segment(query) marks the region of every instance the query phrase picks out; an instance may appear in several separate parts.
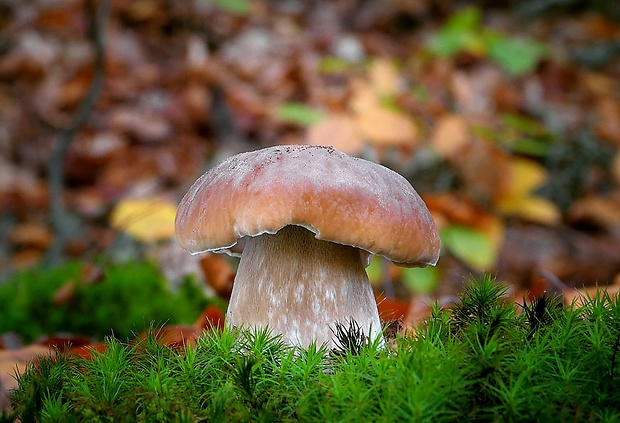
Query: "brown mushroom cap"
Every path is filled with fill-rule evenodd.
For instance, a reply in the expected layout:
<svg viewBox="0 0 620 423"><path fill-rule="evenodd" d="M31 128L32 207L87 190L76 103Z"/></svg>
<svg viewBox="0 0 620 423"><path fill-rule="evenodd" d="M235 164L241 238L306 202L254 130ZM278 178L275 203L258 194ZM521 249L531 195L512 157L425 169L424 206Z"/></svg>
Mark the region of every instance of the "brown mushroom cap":
<svg viewBox="0 0 620 423"><path fill-rule="evenodd" d="M366 160L355 158L329 147L296 145L292 146L277 146L235 155L208 171L196 181L183 198L177 212L175 225L176 235L181 246L192 253L211 251L237 255L240 240L266 233L272 234L288 225L298 225L314 232L317 239L353 246L375 254L381 255L398 264L406 266L435 265L439 257L440 241L435 224L424 202L406 179L388 168Z"/></svg>

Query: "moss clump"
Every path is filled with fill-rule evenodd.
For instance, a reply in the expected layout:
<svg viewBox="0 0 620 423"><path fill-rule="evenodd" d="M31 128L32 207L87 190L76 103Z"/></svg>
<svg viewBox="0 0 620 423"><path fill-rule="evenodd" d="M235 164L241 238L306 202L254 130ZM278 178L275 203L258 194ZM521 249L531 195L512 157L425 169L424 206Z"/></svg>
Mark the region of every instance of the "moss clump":
<svg viewBox="0 0 620 423"><path fill-rule="evenodd" d="M210 303L198 285L191 280L186 280L177 291L172 292L165 279L153 264L146 262L128 262L120 264L106 264L99 267L102 273L96 281L85 281L83 275L83 265L76 263L68 263L52 269L34 269L21 272L0 284L0 333L11 331L21 336L24 342L30 342L40 336L60 332L67 332L100 338L112 333L120 339L126 339L148 328L151 322L190 323L195 321L205 307ZM59 303L54 301L54 295L64 284L73 284L71 297Z"/></svg>
<svg viewBox="0 0 620 423"><path fill-rule="evenodd" d="M352 342L354 349L331 353L312 346L307 350L296 350L284 346L280 339L265 333L208 332L194 347L179 351L158 344L150 336L139 345L110 340L104 353L94 353L91 360L60 354L31 365L19 380L19 387L12 395L14 414L6 418L30 421L400 421L432 422L453 421L618 421L620 417L620 391L618 347L620 336L620 302L602 293L580 305L565 308L552 297L521 308L503 297L505 289L489 278L468 285L458 305L449 310L435 309L423 328L413 334L398 338L387 350L372 342Z"/></svg>

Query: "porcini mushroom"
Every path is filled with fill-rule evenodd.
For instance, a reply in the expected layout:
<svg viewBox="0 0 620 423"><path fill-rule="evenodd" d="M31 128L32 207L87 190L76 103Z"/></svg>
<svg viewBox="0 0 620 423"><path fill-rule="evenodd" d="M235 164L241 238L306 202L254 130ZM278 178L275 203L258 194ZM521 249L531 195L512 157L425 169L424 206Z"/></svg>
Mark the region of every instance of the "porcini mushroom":
<svg viewBox="0 0 620 423"><path fill-rule="evenodd" d="M314 342L331 348L339 346L334 339L333 329L337 323L348 326L354 321L371 340L381 335L381 326L374 295L365 270L371 254L379 254L402 266L423 266L436 264L439 256L440 242L436 226L424 202L405 178L384 166L349 156L330 147L297 145L272 147L233 156L208 171L197 180L182 199L176 215L175 230L180 245L191 253L220 252L241 256L226 317L226 324L233 327L256 328L268 327L274 334L281 334L287 344L305 347Z"/></svg>

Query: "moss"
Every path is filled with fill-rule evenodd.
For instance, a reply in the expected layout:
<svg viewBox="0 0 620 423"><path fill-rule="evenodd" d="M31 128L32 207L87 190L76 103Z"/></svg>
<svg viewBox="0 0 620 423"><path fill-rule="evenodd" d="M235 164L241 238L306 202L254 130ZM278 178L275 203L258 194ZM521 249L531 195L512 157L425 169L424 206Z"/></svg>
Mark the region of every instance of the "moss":
<svg viewBox="0 0 620 423"><path fill-rule="evenodd" d="M120 339L126 339L148 328L151 322L164 323L193 323L210 302L196 283L188 278L176 292L170 289L167 282L156 267L150 263L127 262L120 264L106 264L101 266L102 276L95 281L85 281L82 275L83 264L69 263L50 269L39 268L21 272L0 284L0 308L2 315L0 322L0 333L11 331L21 336L24 342L30 342L42 335L65 332L101 338L112 333ZM61 304L54 304L54 295L60 287L68 283L74 283L73 295Z"/></svg>
<svg viewBox="0 0 620 423"><path fill-rule="evenodd" d="M312 345L308 350L291 349L265 331L253 333L229 331L205 333L195 347L180 351L159 345L150 336L137 346L110 339L105 353L95 353L92 360L61 354L28 367L12 397L15 414L10 418L34 421L294 421L314 422L335 421L414 421L421 422L466 421L617 421L620 417L620 397L618 359L618 339L620 335L620 304L618 298L602 293L580 305L564 307L549 298L538 304L519 306L504 298L505 288L488 278L470 283L457 306L447 310L434 309L433 314L419 331L398 338L388 349L371 342L352 342L353 349L332 353Z"/></svg>

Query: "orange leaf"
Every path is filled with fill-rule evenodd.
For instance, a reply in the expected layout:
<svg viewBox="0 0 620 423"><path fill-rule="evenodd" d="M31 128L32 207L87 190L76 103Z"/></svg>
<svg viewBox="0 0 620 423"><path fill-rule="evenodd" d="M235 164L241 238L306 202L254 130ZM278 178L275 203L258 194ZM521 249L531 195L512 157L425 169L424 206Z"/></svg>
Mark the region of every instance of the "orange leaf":
<svg viewBox="0 0 620 423"><path fill-rule="evenodd" d="M381 294L375 295L380 318L381 317L381 321L397 320L401 320L406 317L409 305L408 303L394 299L390 299Z"/></svg>
<svg viewBox="0 0 620 423"><path fill-rule="evenodd" d="M209 305L211 306L206 307L200 316L196 321L194 325L203 329L210 330L220 330L224 328L225 317L223 311L218 307L214 305Z"/></svg>
<svg viewBox="0 0 620 423"><path fill-rule="evenodd" d="M230 298L234 277L234 272L229 262L221 256L214 254L205 254L200 259L200 265L207 282L216 292L219 296L225 299Z"/></svg>

